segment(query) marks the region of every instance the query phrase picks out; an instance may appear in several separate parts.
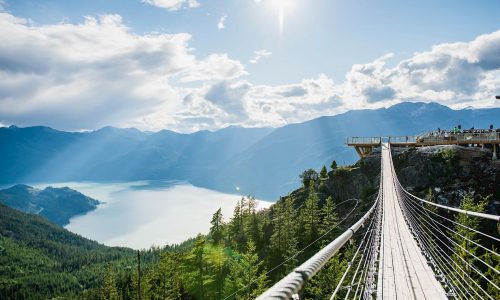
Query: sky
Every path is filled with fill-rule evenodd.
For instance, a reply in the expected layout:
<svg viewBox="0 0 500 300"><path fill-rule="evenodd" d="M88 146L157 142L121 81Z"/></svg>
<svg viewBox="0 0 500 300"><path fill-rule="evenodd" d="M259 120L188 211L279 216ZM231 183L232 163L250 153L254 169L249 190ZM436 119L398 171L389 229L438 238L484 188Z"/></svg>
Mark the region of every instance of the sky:
<svg viewBox="0 0 500 300"><path fill-rule="evenodd" d="M0 125L42 125L64 130L93 130L104 126L131 127L153 131L167 129L183 132L217 129L232 125L249 127L280 126L355 109L387 107L405 101L436 102L456 109L500 107L494 96L500 93L500 1L424 0L419 1L399 0L210 0L0 0Z"/></svg>

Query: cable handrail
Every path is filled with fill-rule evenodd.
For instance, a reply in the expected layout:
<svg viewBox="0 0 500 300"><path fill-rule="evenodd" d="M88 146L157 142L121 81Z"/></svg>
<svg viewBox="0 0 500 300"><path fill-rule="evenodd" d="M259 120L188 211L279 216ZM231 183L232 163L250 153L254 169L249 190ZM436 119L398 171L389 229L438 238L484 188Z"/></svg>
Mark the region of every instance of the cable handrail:
<svg viewBox="0 0 500 300"><path fill-rule="evenodd" d="M290 299L301 290L306 281L313 277L338 251L354 234L369 218L377 205L380 196L378 196L375 202L368 212L353 225L342 234L329 244L319 251L313 256L271 287L265 292L257 298L261 300L266 299Z"/></svg>
<svg viewBox="0 0 500 300"><path fill-rule="evenodd" d="M418 197L410 193L405 189L401 186L401 184L397 181L400 186L404 192L413 198L422 202L438 207L467 215L483 218L493 220L499 222L500 222L500 215L497 215L482 213L471 211L461 209L443 205L428 201L424 199Z"/></svg>
<svg viewBox="0 0 500 300"><path fill-rule="evenodd" d="M439 214L438 210L432 211L428 205L470 216L500 222L500 216L457 208L435 203L418 197L407 191L401 184L396 174L389 141L389 152L390 166L393 179L391 186L395 191L405 222L428 264L432 267L435 276L442 284L447 296L463 299L476 295L481 298L485 297L493 299L482 284L488 283L488 292L490 287L500 292L499 284L491 278L492 274L498 276L500 271L479 254L454 240L458 237L490 254L500 256L494 249L490 250L474 240L459 232L458 226L497 241L499 239L457 222ZM334 291L330 299L334 298L342 288L347 290L345 297L349 298L351 291L354 298L370 298L375 288L380 289L380 262L377 258L383 259L383 253L379 252L384 241L380 239L381 222L383 215L383 186L381 175L380 186L375 202L367 212L353 225L329 244L320 250L309 259L279 281L256 299L296 299L303 289L306 282L318 273L325 265L353 236L367 221L371 219L362 239ZM350 271L354 271L350 278L350 284L341 287ZM479 281L470 278L469 272L473 272ZM463 253L472 259L461 257L458 252ZM382 142L382 137L373 141ZM381 161L381 172L384 165Z"/></svg>
<svg viewBox="0 0 500 300"><path fill-rule="evenodd" d="M437 244L434 238L438 240L453 256L461 260L465 268L473 271L478 275L493 288L500 291L499 286L479 270L473 263L468 261L461 257L449 243L459 248L458 250L463 251L474 258L472 259L478 261L497 274L500 272L495 268L457 243L438 227L443 224L431 218L429 214L424 211L425 210L432 212L425 207L424 203L434 205L449 210L486 219L497 220L497 216L464 210L450 207L433 203L415 196L408 192L400 183L395 171L392 159L392 153L389 152L391 169L396 187L396 192L398 197L401 201L401 205L406 221L410 227L413 234L419 237L414 236L421 248L423 252L428 252L433 249L422 245L420 241L421 233L418 231L422 231L427 237L431 241L442 250L442 254L448 257L448 263L453 263L456 267L450 266L451 270L458 268L466 277L470 276L460 267L460 265L451 258L442 247ZM458 286L453 281L448 285L444 286L451 288L455 295L457 290L463 293ZM489 299L493 299L491 295L482 288L475 280L471 280ZM440 260L440 256L432 257L425 255L430 263ZM466 226L462 226L477 233L478 231ZM427 223L434 230L432 230L423 222ZM455 276L453 276L458 283L463 287L460 281L457 281ZM480 297L476 290L472 288L476 294ZM498 254L488 249L490 253ZM470 286L468 282L464 279L465 283ZM425 217L432 221L429 223ZM440 236L444 237L445 243ZM449 274L455 275L451 271ZM449 230L454 231L445 226ZM444 275L444 271L440 272ZM484 249L486 247L479 247ZM429 234L434 237L433 239ZM419 200L419 202L414 201Z"/></svg>

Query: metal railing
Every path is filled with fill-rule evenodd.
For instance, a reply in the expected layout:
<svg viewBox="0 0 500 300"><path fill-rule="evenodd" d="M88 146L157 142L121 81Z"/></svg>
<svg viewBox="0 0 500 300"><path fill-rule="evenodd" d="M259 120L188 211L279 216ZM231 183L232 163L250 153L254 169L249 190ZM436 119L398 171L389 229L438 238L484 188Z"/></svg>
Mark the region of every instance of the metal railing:
<svg viewBox="0 0 500 300"><path fill-rule="evenodd" d="M416 142L416 137L414 136L392 136L388 137L388 142L392 144L415 144Z"/></svg>
<svg viewBox="0 0 500 300"><path fill-rule="evenodd" d="M368 220L379 202L380 192L375 202L368 212L359 220L342 234L289 274L278 282L257 298L258 300L269 299L291 299L301 291L305 283L323 268L323 267L343 246L354 234Z"/></svg>
<svg viewBox="0 0 500 300"><path fill-rule="evenodd" d="M380 145L382 141L387 141L394 145L416 145L439 144L479 144L490 143L495 144L500 143L500 132L494 132L472 133L463 132L459 133L442 133L432 132L415 136L398 136L376 137L349 137L344 140L347 145L373 145L371 146Z"/></svg>
<svg viewBox="0 0 500 300"><path fill-rule="evenodd" d="M469 144L495 142L500 142L500 133L496 132L487 132L485 133L431 133L417 137L416 140L417 143L425 143L423 144L432 143L446 143Z"/></svg>
<svg viewBox="0 0 500 300"><path fill-rule="evenodd" d="M346 144L354 144L365 145L380 144L382 139L381 137L348 137L350 138L346 138Z"/></svg>

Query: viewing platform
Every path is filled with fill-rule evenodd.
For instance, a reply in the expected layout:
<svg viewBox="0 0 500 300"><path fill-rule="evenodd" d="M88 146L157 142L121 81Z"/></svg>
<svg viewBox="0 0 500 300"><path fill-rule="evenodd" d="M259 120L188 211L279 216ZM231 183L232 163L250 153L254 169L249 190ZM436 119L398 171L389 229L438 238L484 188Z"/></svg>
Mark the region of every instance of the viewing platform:
<svg viewBox="0 0 500 300"><path fill-rule="evenodd" d="M371 153L374 147L379 147L382 143L386 142L390 143L392 147L415 147L441 145L448 145L479 146L491 148L493 152L493 159L497 159L497 147L500 143L500 129L494 130L466 130L458 132L439 131L435 131L415 136L398 136L376 137L350 137L345 140L346 145L354 147L360 157L364 157L370 153Z"/></svg>

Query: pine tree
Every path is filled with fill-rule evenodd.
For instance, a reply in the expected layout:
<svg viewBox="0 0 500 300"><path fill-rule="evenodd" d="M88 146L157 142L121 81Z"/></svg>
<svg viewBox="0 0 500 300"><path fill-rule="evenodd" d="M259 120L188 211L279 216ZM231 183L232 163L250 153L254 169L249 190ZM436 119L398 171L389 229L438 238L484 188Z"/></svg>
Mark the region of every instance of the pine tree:
<svg viewBox="0 0 500 300"><path fill-rule="evenodd" d="M260 239L262 234L261 229L260 221L256 212L256 201L254 197L248 196L246 201L244 219L244 230L245 236L247 241L252 240L256 244L260 244Z"/></svg>
<svg viewBox="0 0 500 300"><path fill-rule="evenodd" d="M245 205L245 209L244 214L248 216L255 212L256 204L256 202L255 197L249 195L244 203Z"/></svg>
<svg viewBox="0 0 500 300"><path fill-rule="evenodd" d="M103 278L101 288L101 299L110 300L118 300L118 293L116 288L115 275L112 268L111 264L108 264L106 267Z"/></svg>
<svg viewBox="0 0 500 300"><path fill-rule="evenodd" d="M338 253L331 258L323 269L314 277L311 280L305 287L305 295L304 299L326 299L330 298L330 297L347 267L347 260L341 258Z"/></svg>
<svg viewBox="0 0 500 300"><path fill-rule="evenodd" d="M323 167L321 169L320 173L320 177L321 179L325 179L328 178L328 173L325 165L323 165Z"/></svg>
<svg viewBox="0 0 500 300"><path fill-rule="evenodd" d="M254 299L265 291L267 286L267 276L263 265L263 261L259 261L255 245L252 241L249 241L247 245L247 252L239 257L232 260L230 271L227 278L227 283L225 288L224 297L230 299Z"/></svg>
<svg viewBox="0 0 500 300"><path fill-rule="evenodd" d="M224 226L222 213L220 207L214 214L211 221L210 235L215 244L219 244L223 237L223 226Z"/></svg>
<svg viewBox="0 0 500 300"><path fill-rule="evenodd" d="M209 268L211 272L212 277L209 283L211 284L209 288L206 288L211 291L208 294L211 296L208 298L219 299L223 299L223 291L225 276L225 270L227 261L227 257L223 247L219 246L213 246L208 248L207 259L209 263Z"/></svg>
<svg viewBox="0 0 500 300"><path fill-rule="evenodd" d="M338 217L335 211L335 205L331 196L329 196L326 200L323 206L320 211L321 221L319 225L319 235L321 236L325 235L322 240L320 244L321 246L325 246L332 241L338 231L335 227L338 223Z"/></svg>
<svg viewBox="0 0 500 300"><path fill-rule="evenodd" d="M202 235L198 235L195 242L194 246L186 257L184 267L185 269L183 282L185 282L189 293L194 296L198 299L202 300L207 299L207 287L212 281L210 274L207 274L206 269L205 245L206 243L205 239Z"/></svg>
<svg viewBox="0 0 500 300"><path fill-rule="evenodd" d="M240 251L243 249L246 243L246 239L244 229L244 218L246 210L246 201L243 196L240 201L236 204L233 217L229 225L231 244L234 248Z"/></svg>
<svg viewBox="0 0 500 300"><path fill-rule="evenodd" d="M180 266L180 256L178 253L170 252L165 252L161 254L160 260L157 264L153 265L153 268L148 272L146 280L147 284L147 299L180 299L181 293L181 284L180 277L181 273Z"/></svg>
<svg viewBox="0 0 500 300"><path fill-rule="evenodd" d="M262 232L262 227L260 219L257 213L255 211L248 217L247 236L249 241L251 241L258 247L260 247L263 233Z"/></svg>
<svg viewBox="0 0 500 300"><path fill-rule="evenodd" d="M278 269L277 273L282 274L290 272L296 266L298 261L296 257L298 245L296 211L295 211L292 197L289 196L281 199L273 206L274 211L272 223L273 223L273 232L270 241L270 265L275 266L282 263L282 267Z"/></svg>
<svg viewBox="0 0 500 300"><path fill-rule="evenodd" d="M310 184L311 181L316 181L318 178L318 173L313 169L310 169L306 170L299 176L301 179L304 187L307 188Z"/></svg>
<svg viewBox="0 0 500 300"><path fill-rule="evenodd" d="M336 160L333 160L331 164L331 168L332 170L336 170L338 166Z"/></svg>
<svg viewBox="0 0 500 300"><path fill-rule="evenodd" d="M491 280L491 284L489 281L487 284L487 293L495 299L500 299L500 291L493 285L500 286L500 275L496 272L490 268L488 268L484 275ZM491 266L495 268L496 271L500 271L500 259L497 255L493 255L489 252L485 252L484 257L484 261ZM491 250L496 253L498 253L498 249L494 245Z"/></svg>
<svg viewBox="0 0 500 300"><path fill-rule="evenodd" d="M273 229L272 234L270 240L270 247L271 253L270 257L272 262L277 263L283 259L285 247L284 238L285 227L284 222L284 200L280 199L273 207L273 217L272 221Z"/></svg>
<svg viewBox="0 0 500 300"><path fill-rule="evenodd" d="M476 242L479 242L476 232L473 231L456 224L455 229L456 233L452 237L456 244L453 244L453 250L456 252L451 256L454 261L466 274L456 268L457 272L462 274L456 278L460 278L465 275L465 280L478 281L479 279L477 273L472 268L476 260L471 254L478 256L478 246L468 241L469 240ZM486 204L488 201L488 197L476 204L472 196L467 194L463 199L460 205L461 209L469 211L484 212ZM477 230L479 229L480 222L479 218L460 213L456 215L455 221L464 226Z"/></svg>
<svg viewBox="0 0 500 300"><path fill-rule="evenodd" d="M315 192L314 182L311 181L310 183L308 196L305 202L305 208L301 211L302 217L301 219L304 225L304 244L306 245L314 241L318 236L318 227L320 222L319 215L318 203L319 199Z"/></svg>
<svg viewBox="0 0 500 300"><path fill-rule="evenodd" d="M284 269L285 273L289 273L297 266L298 260L296 256L298 251L297 228L296 211L294 207L294 202L292 197L287 197L285 200L285 204L283 212L284 240L285 248L284 257L286 261L284 264Z"/></svg>

